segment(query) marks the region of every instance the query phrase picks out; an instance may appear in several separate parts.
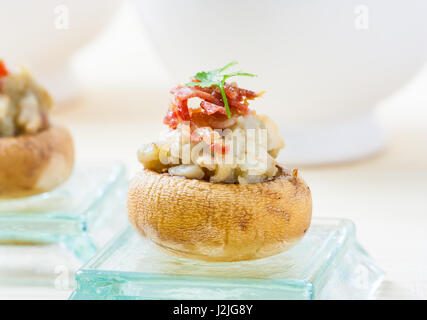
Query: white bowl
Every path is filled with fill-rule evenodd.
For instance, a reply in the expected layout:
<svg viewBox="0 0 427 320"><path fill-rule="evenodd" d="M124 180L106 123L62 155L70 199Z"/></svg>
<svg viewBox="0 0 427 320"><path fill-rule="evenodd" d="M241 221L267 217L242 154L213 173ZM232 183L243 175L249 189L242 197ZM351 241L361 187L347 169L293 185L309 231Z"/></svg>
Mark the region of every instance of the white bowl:
<svg viewBox="0 0 427 320"><path fill-rule="evenodd" d="M67 70L69 59L78 49L93 39L102 29L106 25L121 3L121 0L66 0L62 1L52 0L33 1L25 0L0 0L0 59L4 59L8 65L22 65L29 66L36 75L57 98L62 98L69 95L73 90L73 83Z"/></svg>
<svg viewBox="0 0 427 320"><path fill-rule="evenodd" d="M213 2L196 0L136 0L144 22L155 46L177 81L183 81L197 71L221 66L232 60L239 61L244 71L260 74L257 80L240 80L247 88L266 89L268 94L257 105L258 112L270 114L279 124L288 146L284 154L287 161L302 164L309 164L351 160L369 155L379 150L384 144L384 136L373 117L373 109L380 102L408 82L424 62L427 52L427 18L427 0L370 0L366 7L358 0L264 0L218 0Z"/></svg>

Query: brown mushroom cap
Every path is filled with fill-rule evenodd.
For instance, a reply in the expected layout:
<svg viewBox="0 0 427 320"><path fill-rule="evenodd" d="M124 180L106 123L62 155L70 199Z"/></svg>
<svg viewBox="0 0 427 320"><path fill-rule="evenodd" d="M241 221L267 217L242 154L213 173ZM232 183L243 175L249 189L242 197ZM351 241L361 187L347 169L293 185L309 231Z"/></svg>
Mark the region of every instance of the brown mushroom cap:
<svg viewBox="0 0 427 320"><path fill-rule="evenodd" d="M0 199L14 198L28 196L52 190L66 180L71 174L74 162L74 150L72 138L67 129L59 126L53 126L36 134L26 134L14 137L8 137L0 138Z"/></svg>
<svg viewBox="0 0 427 320"><path fill-rule="evenodd" d="M256 259L270 256L288 249L301 239L310 226L312 210L311 190L302 179L294 176L288 170L281 169L280 174L273 180L261 183L243 185L237 184L216 184L205 181L181 178L155 172L144 168L131 181L128 193L128 217L134 228L142 235L175 255L208 261L236 261Z"/></svg>

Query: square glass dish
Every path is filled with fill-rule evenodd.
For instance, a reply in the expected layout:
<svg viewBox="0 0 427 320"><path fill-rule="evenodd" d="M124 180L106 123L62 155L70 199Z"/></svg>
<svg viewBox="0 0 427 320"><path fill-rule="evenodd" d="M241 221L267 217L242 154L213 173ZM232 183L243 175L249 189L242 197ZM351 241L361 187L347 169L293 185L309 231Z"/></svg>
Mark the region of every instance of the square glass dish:
<svg viewBox="0 0 427 320"><path fill-rule="evenodd" d="M44 284L51 283L60 271L65 269L71 273L90 258L118 231L122 229L126 222L125 205L127 182L124 165L119 164L78 165L69 179L62 185L53 191L26 198L7 200L0 200L0 284Z"/></svg>
<svg viewBox="0 0 427 320"><path fill-rule="evenodd" d="M83 267L76 274L76 289L69 299L366 299L371 298L385 275L356 241L354 224L348 220L334 219L314 219L306 236L293 248L280 254L259 260L221 263L192 260L169 255L128 228L114 239Z"/></svg>

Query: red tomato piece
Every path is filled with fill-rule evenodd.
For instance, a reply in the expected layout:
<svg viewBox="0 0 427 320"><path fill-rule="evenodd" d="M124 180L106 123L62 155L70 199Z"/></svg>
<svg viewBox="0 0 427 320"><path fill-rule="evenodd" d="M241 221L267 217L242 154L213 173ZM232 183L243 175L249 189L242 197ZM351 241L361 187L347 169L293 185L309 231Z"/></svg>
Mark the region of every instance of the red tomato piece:
<svg viewBox="0 0 427 320"><path fill-rule="evenodd" d="M0 77L3 77L8 75L9 73L3 61L1 59L0 62Z"/></svg>

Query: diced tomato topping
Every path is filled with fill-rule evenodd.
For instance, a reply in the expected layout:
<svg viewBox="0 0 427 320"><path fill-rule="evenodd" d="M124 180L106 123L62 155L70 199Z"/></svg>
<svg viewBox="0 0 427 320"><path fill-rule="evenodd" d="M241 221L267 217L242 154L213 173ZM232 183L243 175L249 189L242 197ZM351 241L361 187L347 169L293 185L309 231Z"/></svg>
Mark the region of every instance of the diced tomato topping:
<svg viewBox="0 0 427 320"><path fill-rule="evenodd" d="M169 108L167 115L164 118L163 122L171 128L174 129L176 129L179 123L179 122L178 118L176 114L172 109L173 108Z"/></svg>
<svg viewBox="0 0 427 320"><path fill-rule="evenodd" d="M225 154L228 152L229 148L229 147L224 144L218 144L212 143L210 147L211 151L216 153L220 153L224 155Z"/></svg>
<svg viewBox="0 0 427 320"><path fill-rule="evenodd" d="M8 75L9 73L3 61L1 59L0 62L0 77L3 77Z"/></svg>

